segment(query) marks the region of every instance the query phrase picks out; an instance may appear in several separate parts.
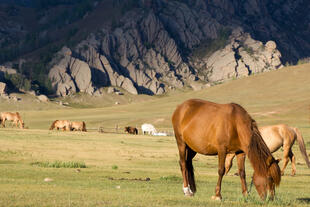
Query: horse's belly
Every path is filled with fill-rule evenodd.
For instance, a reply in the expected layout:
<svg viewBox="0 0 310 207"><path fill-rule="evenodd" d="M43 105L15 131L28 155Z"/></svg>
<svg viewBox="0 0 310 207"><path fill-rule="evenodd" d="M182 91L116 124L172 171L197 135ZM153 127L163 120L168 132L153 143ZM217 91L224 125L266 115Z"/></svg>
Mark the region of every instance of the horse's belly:
<svg viewBox="0 0 310 207"><path fill-rule="evenodd" d="M218 153L218 151L215 145L210 143L210 142L203 140L197 141L185 140L186 144L194 151L201 154L208 155L217 155Z"/></svg>

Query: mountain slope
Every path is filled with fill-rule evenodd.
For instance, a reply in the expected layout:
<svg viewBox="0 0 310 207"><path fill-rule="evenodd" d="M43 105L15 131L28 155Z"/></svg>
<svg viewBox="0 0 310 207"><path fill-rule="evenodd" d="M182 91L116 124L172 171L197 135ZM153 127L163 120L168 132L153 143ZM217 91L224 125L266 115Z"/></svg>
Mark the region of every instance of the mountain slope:
<svg viewBox="0 0 310 207"><path fill-rule="evenodd" d="M59 0L49 3L42 1L30 1L27 8L22 6L1 4L4 17L12 21L2 21L3 31L0 35L1 48L0 61L16 68L28 78L52 90L58 95L65 96L79 91L100 95L101 88L110 85L123 88L133 94L141 93L146 94L162 94L176 88L190 87L194 89L200 89L224 80L246 76L256 73L280 68L284 62L295 62L301 58L308 57L310 53L309 34L309 1L299 0L292 3L288 0L278 1L259 1L253 0L242 3L236 0L225 2L217 0L210 1L200 0L191 1L187 0L169 1L159 0L119 1L105 0L97 1L93 0L63 1ZM5 62L9 60L16 60L12 62Z"/></svg>

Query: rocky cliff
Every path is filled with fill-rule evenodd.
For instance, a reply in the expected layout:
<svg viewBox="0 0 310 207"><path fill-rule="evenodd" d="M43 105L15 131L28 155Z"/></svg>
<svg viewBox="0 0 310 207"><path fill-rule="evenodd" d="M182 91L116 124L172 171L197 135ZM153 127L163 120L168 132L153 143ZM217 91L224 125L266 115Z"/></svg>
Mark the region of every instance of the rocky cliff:
<svg viewBox="0 0 310 207"><path fill-rule="evenodd" d="M83 22L97 22L94 29L87 24L88 34L74 45L64 45L57 53L49 64L49 71L48 76L57 95L64 96L80 91L100 95L101 88L108 86L120 87L133 94L162 94L175 88L190 87L198 89L229 79L252 75L252 74L280 68L283 62L296 60L310 55L310 44L308 36L310 35L309 1L303 0L298 0L293 3L287 0L279 1L264 1L251 0L244 2L234 0L230 1L214 0L210 1L202 0L180 0L176 1L156 0L147 0L127 1L133 4L125 4L121 1L106 1L95 2L93 11L96 15L88 14L83 17ZM97 13L109 12L106 7L118 14L108 21L108 17L101 19ZM46 21L48 17L43 15L39 21Z"/></svg>

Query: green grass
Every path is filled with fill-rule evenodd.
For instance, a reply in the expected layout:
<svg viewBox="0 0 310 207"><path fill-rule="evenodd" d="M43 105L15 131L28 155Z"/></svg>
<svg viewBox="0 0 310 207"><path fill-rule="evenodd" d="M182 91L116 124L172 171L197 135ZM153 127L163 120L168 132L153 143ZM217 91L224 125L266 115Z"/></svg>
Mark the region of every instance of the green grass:
<svg viewBox="0 0 310 207"><path fill-rule="evenodd" d="M70 161L66 162L60 161L51 161L53 162L47 161L43 161L45 162L35 162L31 163L31 165L36 166L48 168L86 168L86 166L84 162Z"/></svg>
<svg viewBox="0 0 310 207"><path fill-rule="evenodd" d="M171 130L171 123L170 118L175 107L183 101L190 98L200 98L220 103L235 102L241 104L256 120L260 126L269 124L286 123L290 125L299 127L304 137L308 153L310 149L310 128L309 124L310 88L310 64L304 64L297 67L290 67L246 78L230 81L199 91L174 92L160 97L149 97L139 96L126 104L116 106L112 104L101 108L96 107L105 101L92 99L91 103L99 102L90 108L78 108L62 107L52 102L47 104L35 102L28 96L21 102L16 103L8 102L0 102L0 111L20 111L28 129L22 130L15 128L0 128L0 206L310 206L309 172L296 144L293 148L297 164L297 173L295 177L290 176L291 164L288 165L279 188L276 189L276 201L261 202L254 187L247 198L242 198L240 179L232 174L236 171L236 163L232 168L230 174L224 177L222 185L223 202L214 202L210 198L214 193L217 177L217 157L197 155L194 159L195 172L197 183L197 194L191 198L184 197L182 191L182 179L178 162L178 152L174 137L155 137L151 136L108 133L97 133L98 126L102 126L106 129L114 128L116 124L121 128L126 125L138 126L143 123L151 123L161 130ZM84 120L90 132L73 132L51 131L47 130L54 119ZM250 164L246 162L247 183L250 184L253 171ZM274 154L276 158L281 158L283 152L280 150ZM43 167L51 164L55 166L58 161L60 168ZM45 182L44 178L51 178L52 182ZM82 163L88 168L80 168ZM109 102L114 103L112 96ZM75 168L74 163L80 163ZM32 163L39 163L41 167Z"/></svg>

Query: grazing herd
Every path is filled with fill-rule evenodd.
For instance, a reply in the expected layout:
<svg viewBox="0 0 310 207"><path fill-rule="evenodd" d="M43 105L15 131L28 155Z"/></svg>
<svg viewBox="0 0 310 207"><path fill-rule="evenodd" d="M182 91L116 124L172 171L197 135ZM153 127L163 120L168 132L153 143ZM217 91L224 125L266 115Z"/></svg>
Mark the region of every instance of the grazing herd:
<svg viewBox="0 0 310 207"><path fill-rule="evenodd" d="M49 129L49 130L58 129L56 130L69 131L80 131L87 132L86 125L84 121L80 121L80 122L76 121L62 120L56 120L54 121L53 121ZM24 123L19 113L18 112L12 113L14 112L2 112L0 115L0 124L4 127L5 127L5 123L6 121L10 121L18 127L19 126L22 130L24 127ZM154 126L150 124L144 124L140 127L142 128L142 132L143 134L147 134L161 136L168 136L166 135L168 134L160 132L158 134ZM137 135L139 130L135 127L130 126L126 126L124 131L125 133Z"/></svg>
<svg viewBox="0 0 310 207"><path fill-rule="evenodd" d="M291 149L296 139L305 162L310 169L310 164L303 137L298 129L283 124L258 128L256 122L243 107L235 103L227 104L219 104L198 99L191 99L184 102L176 108L172 116L172 123L178 149L179 153L179 161L181 172L183 179L183 191L185 196L193 196L196 191L196 186L194 173L194 169L192 161L197 153L210 156L218 155L218 179L215 190L215 195L211 197L214 200L222 200L221 189L223 176L228 173L232 165L233 158L237 156L238 173L241 183L242 193L245 197L248 193L246 181L245 166L245 158L247 156L254 170L252 181L258 193L262 200L266 199L268 192L272 201L275 195L275 187L280 185L281 177L290 159L292 166L292 175L296 174L295 157ZM66 131L87 131L85 122L74 122L66 120L55 120L49 128L51 130L55 129ZM3 112L0 115L0 123L4 128L6 120L14 123L17 127L24 128L24 123L19 113ZM167 136L167 133L157 132L154 126L150 124L144 124L141 126L142 134L147 134L161 136ZM278 164L279 160L274 159L272 153L283 147L283 166L281 170ZM126 125L124 132L130 134L138 135L138 128Z"/></svg>
<svg viewBox="0 0 310 207"><path fill-rule="evenodd" d="M62 129L64 131L82 131L86 132L86 125L84 121L80 122L73 122L66 120L55 120L52 124L50 128L48 129L52 130L56 128L58 130Z"/></svg>

